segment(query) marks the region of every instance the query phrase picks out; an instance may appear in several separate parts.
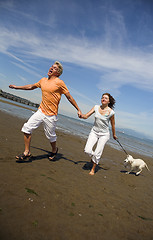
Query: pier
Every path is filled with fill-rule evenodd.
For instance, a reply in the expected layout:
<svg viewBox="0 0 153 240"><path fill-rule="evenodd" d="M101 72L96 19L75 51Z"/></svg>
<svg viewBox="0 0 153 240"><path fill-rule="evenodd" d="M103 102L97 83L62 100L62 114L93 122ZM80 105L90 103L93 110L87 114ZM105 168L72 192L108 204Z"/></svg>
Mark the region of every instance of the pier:
<svg viewBox="0 0 153 240"><path fill-rule="evenodd" d="M0 97L3 97L10 100L20 103L31 106L38 108L39 106L39 104L35 103L32 102L28 100L17 96L3 91L0 89Z"/></svg>

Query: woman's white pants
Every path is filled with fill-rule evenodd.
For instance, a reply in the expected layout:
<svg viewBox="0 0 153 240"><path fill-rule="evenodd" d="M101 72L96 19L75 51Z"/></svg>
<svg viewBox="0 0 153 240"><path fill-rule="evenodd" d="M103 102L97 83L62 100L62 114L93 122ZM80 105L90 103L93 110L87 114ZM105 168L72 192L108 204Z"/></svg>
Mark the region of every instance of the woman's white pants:
<svg viewBox="0 0 153 240"><path fill-rule="evenodd" d="M97 164L99 163L101 156L103 152L104 147L106 143L109 139L110 138L110 134L109 132L107 133L101 134L103 133L97 133L92 129L90 133L87 141L86 144L84 151L91 157L92 157L92 161ZM96 143L97 143L97 145L95 149L95 151L93 151L93 148Z"/></svg>

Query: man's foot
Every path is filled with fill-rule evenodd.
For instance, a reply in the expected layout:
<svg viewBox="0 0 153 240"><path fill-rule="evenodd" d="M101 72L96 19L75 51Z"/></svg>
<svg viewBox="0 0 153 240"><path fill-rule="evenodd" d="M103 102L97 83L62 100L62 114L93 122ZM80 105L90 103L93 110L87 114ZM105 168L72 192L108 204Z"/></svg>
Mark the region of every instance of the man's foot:
<svg viewBox="0 0 153 240"><path fill-rule="evenodd" d="M55 153L51 152L49 155L49 160L53 160L57 154L58 152L58 148L57 148Z"/></svg>
<svg viewBox="0 0 153 240"><path fill-rule="evenodd" d="M29 153L26 155L23 153L17 156L16 157L17 160L22 160L29 159L32 155L33 154Z"/></svg>

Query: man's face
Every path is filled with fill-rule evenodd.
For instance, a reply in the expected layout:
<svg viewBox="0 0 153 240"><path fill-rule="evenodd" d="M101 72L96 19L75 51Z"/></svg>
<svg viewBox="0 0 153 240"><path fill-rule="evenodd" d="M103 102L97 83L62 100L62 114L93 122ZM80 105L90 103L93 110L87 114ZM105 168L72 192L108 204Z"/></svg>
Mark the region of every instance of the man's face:
<svg viewBox="0 0 153 240"><path fill-rule="evenodd" d="M59 76L58 67L56 64L53 64L50 68L48 72L48 77L50 78L52 76Z"/></svg>

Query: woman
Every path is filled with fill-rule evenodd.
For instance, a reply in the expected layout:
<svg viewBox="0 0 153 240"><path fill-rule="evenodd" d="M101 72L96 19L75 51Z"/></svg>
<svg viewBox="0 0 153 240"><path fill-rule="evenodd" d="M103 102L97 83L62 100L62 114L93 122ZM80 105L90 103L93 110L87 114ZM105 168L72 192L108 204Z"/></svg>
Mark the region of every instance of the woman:
<svg viewBox="0 0 153 240"><path fill-rule="evenodd" d="M108 93L104 93L102 96L101 100L102 106L96 105L87 113L86 114L82 114L81 118L86 119L92 115L94 112L95 114L95 121L88 138L84 151L91 156L92 156L92 161L93 165L91 170L89 174L94 176L96 166L99 162L105 145L107 141L108 141L110 137L109 126L109 122L111 122L112 131L113 137L116 141L117 137L115 131L115 117L114 119L115 112L113 111L115 103L115 99ZM93 148L96 143L97 143L96 149L93 152Z"/></svg>

